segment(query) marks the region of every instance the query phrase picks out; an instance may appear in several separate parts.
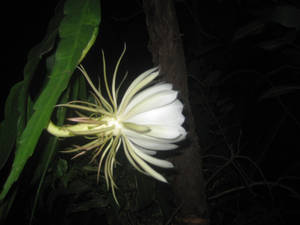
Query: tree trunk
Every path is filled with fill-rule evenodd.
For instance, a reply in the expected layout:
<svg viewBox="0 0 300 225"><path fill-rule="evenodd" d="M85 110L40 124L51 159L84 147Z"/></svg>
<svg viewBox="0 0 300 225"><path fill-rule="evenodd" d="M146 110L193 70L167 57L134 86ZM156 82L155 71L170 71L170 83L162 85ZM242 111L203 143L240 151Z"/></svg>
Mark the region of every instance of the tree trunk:
<svg viewBox="0 0 300 225"><path fill-rule="evenodd" d="M153 57L153 64L160 65L161 73L167 81L173 84L175 89L180 91L180 97L184 104L186 117L186 124L188 127L188 147L184 147L181 154L172 159L178 171L174 179L171 183L176 199L176 205L181 206L179 217L182 224L208 224L207 215L207 206L205 192L205 188L202 169L201 153L197 135L195 131L195 125L189 102L187 75L183 48L175 11L172 0L144 0L143 4L146 17L146 21L149 35L149 48Z"/></svg>

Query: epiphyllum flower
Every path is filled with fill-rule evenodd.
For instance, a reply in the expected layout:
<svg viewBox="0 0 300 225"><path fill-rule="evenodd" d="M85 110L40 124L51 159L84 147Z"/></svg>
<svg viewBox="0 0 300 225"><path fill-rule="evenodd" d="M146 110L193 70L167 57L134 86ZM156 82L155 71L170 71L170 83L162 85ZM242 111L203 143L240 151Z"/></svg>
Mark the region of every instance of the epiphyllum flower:
<svg viewBox="0 0 300 225"><path fill-rule="evenodd" d="M118 105L117 101L119 87L115 88L117 69L125 51L125 47L118 61L113 75L111 89L109 89L107 79L104 55L102 52L103 63L104 81L109 101L106 100L101 93L100 89L96 89L84 68L80 65L78 69L82 72L93 91L95 103L79 101L73 101L66 104L59 105L84 111L89 114L78 113L80 117L70 118L68 119L78 123L74 125L66 125L58 128L51 121L47 129L51 134L60 137L84 136L91 140L90 142L81 146L76 146L72 149L64 152L78 153L73 158L84 154L93 150L92 161L98 160L98 181L102 163L104 163L104 174L106 181L107 187L111 186L114 198L116 199L114 189L116 185L113 179L113 169L116 163L116 155L121 145L129 162L139 171L163 182L167 182L163 176L150 167L149 163L157 167L168 168L173 168L172 163L152 156L159 151L172 150L178 147L174 143L178 142L185 138L186 132L182 125L184 121L184 117L182 114L183 105L177 98L178 91L172 90L172 85L168 83L157 83L151 86L147 86L159 75L159 71L158 67L147 70L136 78L129 86Z"/></svg>

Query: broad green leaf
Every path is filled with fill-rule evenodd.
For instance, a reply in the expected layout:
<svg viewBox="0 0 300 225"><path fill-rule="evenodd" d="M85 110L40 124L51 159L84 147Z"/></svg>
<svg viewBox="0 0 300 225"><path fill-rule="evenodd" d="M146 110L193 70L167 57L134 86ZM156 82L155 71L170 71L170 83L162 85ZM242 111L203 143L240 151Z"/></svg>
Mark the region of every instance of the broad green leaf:
<svg viewBox="0 0 300 225"><path fill-rule="evenodd" d="M47 33L42 41L30 50L24 70L24 80L16 84L11 90L7 100L7 104L11 104L14 103L14 107L10 111L5 113L7 117L1 125L1 130L5 131L5 135L0 130L0 139L1 147L0 151L1 155L1 163L0 169L1 169L15 144L18 147L19 140L27 122L31 115L33 105L28 95L28 90L29 86L39 62L44 55L53 49L54 45L58 32L58 25L62 18L63 12L58 11L55 16L50 22L47 31ZM10 132L13 132L12 128L16 128L15 129L14 133L7 138ZM13 102L11 99L13 94L14 96Z"/></svg>
<svg viewBox="0 0 300 225"><path fill-rule="evenodd" d="M39 180L39 184L35 196L33 206L31 212L30 224L32 223L37 206L41 191L49 165L54 156L57 149L57 145L58 137L50 137L48 142L44 149L40 161L39 159L39 164L36 170L31 183L34 184ZM71 99L78 99L82 97L86 96L86 88L85 81L83 76L77 76L72 87ZM66 108L61 107L57 111L57 124L62 125L64 121L66 112ZM57 173L61 172L63 174L65 171L67 166L65 161L60 158ZM66 103L69 97L70 87L68 90L62 97L60 103Z"/></svg>
<svg viewBox="0 0 300 225"><path fill-rule="evenodd" d="M31 224L33 219L38 202L42 186L44 182L47 171L51 161L53 159L57 145L58 138L54 136L51 136L48 141L41 155L38 166L35 171L34 176L33 174L32 184L35 184L39 179L39 185L38 185L34 200L33 206L31 212L30 224ZM66 112L66 108L59 108L57 111L57 124L62 125L64 121ZM64 103L68 101L69 97L70 90L70 86L65 93L64 91L64 93L61 98L60 103Z"/></svg>
<svg viewBox="0 0 300 225"><path fill-rule="evenodd" d="M11 186L18 178L23 169L26 162L33 153L39 138L43 130L47 125L54 107L60 96L67 86L73 72L86 49L90 47L91 40L95 40L94 36L100 22L100 9L99 0L88 0L84 1L80 0L67 0L64 6L64 13L65 15L59 27L59 34L60 38L55 55L55 62L47 84L34 105L34 111L23 132L20 138L19 145L17 149L11 171L3 187L0 197L0 201L5 197Z"/></svg>
<svg viewBox="0 0 300 225"><path fill-rule="evenodd" d="M5 104L5 109L4 120L0 125L0 141L1 145L0 152L0 169L2 169L6 162L15 144L16 137L17 131L17 123L18 113L16 109L16 103L18 100L20 93L20 91L23 85L22 81L14 85L11 89Z"/></svg>
<svg viewBox="0 0 300 225"><path fill-rule="evenodd" d="M59 139L51 135L47 143L43 149L43 151L40 155L39 159L39 163L36 169L35 169L33 177L31 183L33 185L37 182L39 181L41 186L45 175L50 163L53 158L55 154L55 151L57 147L57 141ZM61 107L57 109L57 123L58 125L62 125L65 119L66 109L66 108ZM69 87L66 92L64 92L59 103L60 104L66 103L69 99L70 91L70 87Z"/></svg>
<svg viewBox="0 0 300 225"><path fill-rule="evenodd" d="M75 81L72 87L71 100L86 100L87 98L87 91L86 82L84 76L79 72L78 76Z"/></svg>
<svg viewBox="0 0 300 225"><path fill-rule="evenodd" d="M54 150L56 149L57 145L57 138L55 138L55 141L51 138L49 142L43 150L43 152L39 160L39 164L32 179L31 184L35 184L39 179L43 180L43 175L47 170L49 166L49 164L55 153ZM70 100L79 99L83 98L80 96L86 96L86 84L84 78L81 74L78 73L76 78L69 88L67 90L62 96L60 102L59 100L59 104L62 104L67 102ZM55 122L59 125L62 125L65 119L66 110L67 109L63 107L59 107L57 110L57 122Z"/></svg>
<svg viewBox="0 0 300 225"><path fill-rule="evenodd" d="M23 84L18 101L17 108L19 114L18 119L18 127L17 142L17 146L19 143L19 139L25 127L28 120L31 115L26 114L28 107L27 108L28 101L27 103L28 97L28 90L34 74L40 61L44 55L50 52L54 48L56 37L57 39L59 25L63 17L63 10L62 6L57 8L57 10L54 16L49 23L46 34L42 41L31 49L29 53L27 58L27 62L24 69L24 77ZM40 78L43 79L46 77L46 74L41 74L44 76Z"/></svg>

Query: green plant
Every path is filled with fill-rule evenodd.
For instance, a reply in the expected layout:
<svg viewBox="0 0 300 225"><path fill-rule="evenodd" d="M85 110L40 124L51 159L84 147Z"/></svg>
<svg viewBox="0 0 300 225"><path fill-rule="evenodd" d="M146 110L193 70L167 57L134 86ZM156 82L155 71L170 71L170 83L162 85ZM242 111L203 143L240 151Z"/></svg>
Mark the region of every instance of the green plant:
<svg viewBox="0 0 300 225"><path fill-rule="evenodd" d="M1 144L0 155L0 169L4 168L10 154L14 154L12 165L8 175L2 187L0 196L1 208L1 220L4 220L14 199L17 189L24 188L19 186L18 181L29 158L39 150L42 151L40 159L37 163L37 169L34 176L34 182L40 182L36 195L38 197L39 191L50 162L53 157L57 143L57 138L54 137L49 139L42 150L37 147L43 131L47 126L54 108L57 103L64 103L71 95L78 96L79 90L84 84L82 80L74 79L76 84L72 88L70 84L72 75L76 67L83 59L94 42L97 36L100 19L100 5L98 0L89 0L85 1L75 0L67 0L63 5L59 5L54 17L50 22L45 38L29 52L27 64L24 69L24 79L12 88L6 101L5 108L5 117L0 126L0 140ZM30 96L30 88L34 76L39 76L39 80L44 80L44 85L37 96ZM42 61L42 59L46 59L47 74L35 74L37 68ZM57 112L57 120L59 124L63 122L65 115L64 109ZM16 186L12 186L16 181Z"/></svg>

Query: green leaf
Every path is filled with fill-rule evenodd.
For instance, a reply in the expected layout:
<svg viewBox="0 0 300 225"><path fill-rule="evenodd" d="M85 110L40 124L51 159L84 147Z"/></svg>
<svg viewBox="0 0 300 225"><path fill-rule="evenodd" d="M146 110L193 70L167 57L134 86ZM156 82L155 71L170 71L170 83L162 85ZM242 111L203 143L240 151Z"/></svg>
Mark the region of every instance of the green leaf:
<svg viewBox="0 0 300 225"><path fill-rule="evenodd" d="M19 82L12 87L9 94L5 104L5 117L3 122L1 123L0 128L0 141L1 145L0 152L0 169L2 169L6 162L15 144L17 131L17 124L18 112L16 108L16 101L17 103L19 97L20 91L23 85L23 82Z"/></svg>
<svg viewBox="0 0 300 225"><path fill-rule="evenodd" d="M75 80L73 86L72 84L71 100L86 100L87 98L87 93L86 82L84 76L79 72L77 73L79 73Z"/></svg>
<svg viewBox="0 0 300 225"><path fill-rule="evenodd" d="M39 163L36 169L35 170L31 183L33 185L39 180L40 184L38 185L41 186L50 163L54 156L57 145L57 142L58 138L54 136L51 136L48 141L43 150L40 157L39 158ZM58 125L62 125L64 121L66 112L66 108L60 107L57 111L57 123ZM65 103L69 100L70 91L69 87L66 92L62 95L61 99L59 102L60 104Z"/></svg>
<svg viewBox="0 0 300 225"><path fill-rule="evenodd" d="M57 140L59 140L55 137L51 137L45 148L44 147L43 152L39 160L39 164L32 179L31 184L35 184L40 178L40 185L42 184L44 177L45 174L49 166L50 162L54 155L55 154L55 150L57 146ZM69 99L79 99L81 95L85 95L86 97L86 87L84 77L80 74L77 75L75 80L72 84L62 96L60 101L59 102L60 105L69 101ZM66 108L60 106L57 110L57 123L58 125L62 125L65 119L66 112Z"/></svg>
<svg viewBox="0 0 300 225"><path fill-rule="evenodd" d="M39 62L44 55L53 49L55 41L58 31L58 26L60 21L62 17L62 13L58 12L54 18L50 21L45 38L38 44L29 51L27 62L24 69L24 80L16 84L11 90L9 96L7 100L7 104L14 104L13 111L8 112L4 113L10 118L14 117L14 120L9 119L5 119L5 120L1 127L7 134L14 130L10 128L17 128L12 136L11 134L9 139L6 139L6 135L2 135L2 130L1 132L0 142L2 146L0 152L8 155L1 157L1 163L4 164L9 154L16 142L16 146L18 149L19 140L32 111L32 103L28 95L28 90L29 86ZM5 191L0 194L0 199L2 199L2 193L4 194L3 198L6 196ZM15 96L13 101L9 99L12 98L12 94ZM9 188L11 185L6 184ZM5 138L4 142L2 138ZM10 132L7 132L8 129Z"/></svg>
<svg viewBox="0 0 300 225"><path fill-rule="evenodd" d="M57 167L55 176L59 178L63 177L66 173L68 169L68 165L67 161L63 159L59 159L57 163Z"/></svg>
<svg viewBox="0 0 300 225"><path fill-rule="evenodd" d="M58 138L54 136L53 136L49 138L48 142L43 150L43 153L42 153L40 158L38 167L36 169L32 180L32 184L35 184L38 180L39 178L39 182L35 196L32 209L31 211L30 224L32 224L33 219L38 202L43 183L44 183L45 178L49 165L55 154L55 150L56 150ZM62 125L64 121L66 112L66 108L61 108L57 111L57 115L58 119L57 124ZM68 101L70 91L69 87L66 92L62 95L60 103L64 103Z"/></svg>
<svg viewBox="0 0 300 225"><path fill-rule="evenodd" d="M34 74L40 61L44 55L50 52L54 48L56 37L57 39L59 25L63 17L63 8L58 6L55 16L51 20L47 29L47 33L42 41L31 49L29 53L27 58L27 62L24 69L24 76L23 85L19 96L18 103L16 104L19 115L18 120L18 126L17 145L18 145L20 137L25 127L27 122L31 116L26 114L28 110L27 104L28 96L28 90ZM46 73L42 75L46 78ZM43 79L43 77L40 78Z"/></svg>
<svg viewBox="0 0 300 225"><path fill-rule="evenodd" d="M80 0L67 0L64 6L64 12L65 16L61 22L59 29L60 38L55 55L55 62L47 84L34 105L34 111L23 132L20 138L19 145L17 149L11 171L4 185L0 196L0 200L4 199L13 183L17 180L24 167L26 162L33 153L39 138L43 130L47 125L54 107L60 96L67 86L73 72L86 49L91 46L90 42L95 39L94 36L100 22L100 6L98 0L88 0L84 1Z"/></svg>

